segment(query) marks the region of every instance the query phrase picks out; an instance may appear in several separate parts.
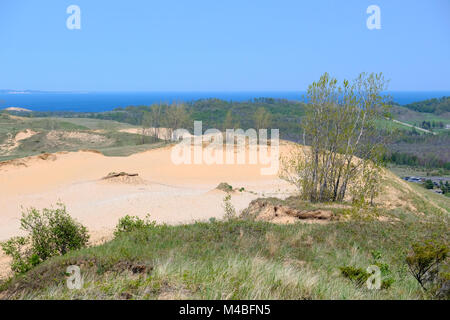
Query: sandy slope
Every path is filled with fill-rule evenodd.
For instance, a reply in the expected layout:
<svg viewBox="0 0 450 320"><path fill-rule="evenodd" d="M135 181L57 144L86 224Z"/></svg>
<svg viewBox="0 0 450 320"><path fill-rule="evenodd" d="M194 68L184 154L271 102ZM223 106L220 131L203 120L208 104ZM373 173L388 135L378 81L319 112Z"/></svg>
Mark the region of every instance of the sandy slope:
<svg viewBox="0 0 450 320"><path fill-rule="evenodd" d="M221 182L227 182L236 187L255 192L235 192L232 196L232 201L238 211L245 208L250 201L263 194L281 196L288 195L292 188L276 176L261 176L260 168L268 166L247 164L221 165L192 164L188 165L175 165L171 160L171 146L125 157L107 157L95 152L58 153L53 155L31 157L0 164L0 241L19 234L21 208L33 207L40 208L49 207L59 201L66 205L70 214L90 229L94 242L110 234L119 218L127 214L144 217L148 212L157 222L178 223L208 219L212 217L221 218L223 214L222 201L226 193L214 189ZM109 173L122 171L139 174L142 183L135 184L105 181L100 179ZM6 271L4 256L0 261L0 270Z"/></svg>
<svg viewBox="0 0 450 320"><path fill-rule="evenodd" d="M14 137L10 136L4 143L0 145L0 154L4 154L5 155L9 154L14 150L20 146L20 142L23 140L28 139L38 133L30 129L28 129L17 133Z"/></svg>

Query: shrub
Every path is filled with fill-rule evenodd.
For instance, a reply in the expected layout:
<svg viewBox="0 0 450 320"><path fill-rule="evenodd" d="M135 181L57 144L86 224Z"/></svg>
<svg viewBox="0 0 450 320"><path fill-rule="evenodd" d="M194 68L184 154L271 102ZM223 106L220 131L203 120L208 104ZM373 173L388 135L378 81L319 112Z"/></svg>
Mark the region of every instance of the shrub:
<svg viewBox="0 0 450 320"><path fill-rule="evenodd" d="M36 256L31 254L30 250L25 247L29 245L29 239L25 237L14 237L1 244L4 253L9 256L13 258L10 266L12 271L16 273L23 273L31 269L34 265L38 263Z"/></svg>
<svg viewBox="0 0 450 320"><path fill-rule="evenodd" d="M412 249L410 253L406 258L406 262L410 272L418 282L422 288L426 291L438 285L439 279L440 266L446 260L449 250L447 246L432 240L427 240L422 243L416 243L412 245Z"/></svg>
<svg viewBox="0 0 450 320"><path fill-rule="evenodd" d="M224 215L225 220L230 220L236 218L236 211L234 207L231 202L231 195L228 194L228 195L224 197L222 206L223 206L225 212Z"/></svg>
<svg viewBox="0 0 450 320"><path fill-rule="evenodd" d="M391 274L390 269L388 264L381 262L381 252L377 250L371 252L372 257L373 259L372 264L378 267L380 271L381 281L381 285L380 289L389 289L395 281L390 275ZM372 274L362 269L351 266L345 266L340 268L342 275L347 278L354 282L357 286L362 287L367 281Z"/></svg>
<svg viewBox="0 0 450 320"><path fill-rule="evenodd" d="M147 215L145 219L140 219L139 217L135 216L126 215L126 216L120 219L115 229L114 236L118 237L117 236L123 233L126 233L131 232L145 228L154 227L156 223L155 221L151 221L149 215Z"/></svg>
<svg viewBox="0 0 450 320"><path fill-rule="evenodd" d="M365 270L351 266L343 266L345 267L340 267L341 272L343 276L349 279L353 282L358 286L362 286L366 282L370 275L370 274L365 271Z"/></svg>
<svg viewBox="0 0 450 320"><path fill-rule="evenodd" d="M4 253L12 257L11 269L17 273L23 273L29 270L34 266L44 261L53 256L59 255L63 255L72 250L79 249L86 246L89 240L89 236L86 228L74 220L66 211L66 207L62 204L58 203L57 208L38 210L33 207L22 213L21 224L21 228L29 234L25 237L15 237L1 244Z"/></svg>
<svg viewBox="0 0 450 320"><path fill-rule="evenodd" d="M424 187L427 189L432 189L434 188L434 184L433 184L432 180L429 179L424 182Z"/></svg>

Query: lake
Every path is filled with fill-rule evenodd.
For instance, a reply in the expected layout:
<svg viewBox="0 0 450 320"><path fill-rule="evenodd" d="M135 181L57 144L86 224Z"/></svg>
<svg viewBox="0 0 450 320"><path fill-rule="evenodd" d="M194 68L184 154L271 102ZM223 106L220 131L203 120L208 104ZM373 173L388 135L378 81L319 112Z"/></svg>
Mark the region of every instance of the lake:
<svg viewBox="0 0 450 320"><path fill-rule="evenodd" d="M256 98L264 97L277 98L282 98L292 100L303 100L304 92L283 92L256 91L252 92L125 92L59 93L38 93L16 94L0 93L0 109L11 107L15 107L26 108L35 111L65 111L88 112L99 112L111 110L118 107L125 107L131 105L150 105L156 103L188 102L199 99L212 98L216 98L231 101L246 101ZM450 91L437 91L429 92L421 91L409 92L405 91L397 92L393 91L389 93L398 104L406 104L432 98L438 98L444 96L450 96Z"/></svg>

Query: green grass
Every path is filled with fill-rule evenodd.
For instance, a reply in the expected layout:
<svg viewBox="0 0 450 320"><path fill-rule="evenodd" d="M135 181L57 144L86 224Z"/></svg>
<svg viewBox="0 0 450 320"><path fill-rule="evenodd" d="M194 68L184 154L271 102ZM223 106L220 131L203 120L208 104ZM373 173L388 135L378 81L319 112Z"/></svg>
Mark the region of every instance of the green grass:
<svg viewBox="0 0 450 320"><path fill-rule="evenodd" d="M234 220L226 222L197 223L177 226L160 225L120 236L105 244L69 253L65 256L54 258L38 266L26 274L10 280L2 286L8 298L43 299L152 299L163 298L210 299L423 299L427 297L410 274L404 261L405 257L413 242L437 236L448 244L448 223L432 214L424 218L410 215L404 212L392 212L393 216L409 215L409 219L395 222L365 221L336 222L327 224L307 224L279 225L248 220ZM343 266L353 266L365 269L374 262L371 254L377 250L381 255L381 262L388 264L394 283L391 288L383 290L369 290L363 287L359 287L341 275L339 268ZM84 287L80 290L66 289L65 270L68 265L80 265L84 280ZM130 272L132 265L145 266L149 273L136 273Z"/></svg>
<svg viewBox="0 0 450 320"><path fill-rule="evenodd" d="M432 113L418 112L406 108L401 106L396 106L392 108L392 112L394 119L413 125L420 127L422 122L425 121L432 123L433 121L437 123L441 122L444 124L444 128L446 124L450 124L450 113L444 113L439 115ZM437 133L448 131L447 129L434 128L433 131Z"/></svg>
<svg viewBox="0 0 450 320"><path fill-rule="evenodd" d="M163 141L158 142L142 144L130 145L100 148L95 149L99 151L106 156L117 157L124 157L129 156L133 154L147 151L153 149L162 147L167 145L170 143Z"/></svg>
<svg viewBox="0 0 450 320"><path fill-rule="evenodd" d="M49 118L56 121L62 121L71 123L75 125L86 127L87 129L94 130L117 130L130 128L134 128L135 126L125 123L109 120L96 119L88 118Z"/></svg>

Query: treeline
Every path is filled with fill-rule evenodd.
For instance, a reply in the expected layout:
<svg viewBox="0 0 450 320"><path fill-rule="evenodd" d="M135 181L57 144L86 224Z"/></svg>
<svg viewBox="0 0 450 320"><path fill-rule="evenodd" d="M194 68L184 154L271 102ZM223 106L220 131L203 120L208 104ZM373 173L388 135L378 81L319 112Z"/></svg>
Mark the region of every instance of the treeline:
<svg viewBox="0 0 450 320"><path fill-rule="evenodd" d="M393 163L399 165L406 165L416 167L420 166L421 167L430 168L428 169L437 168L442 168L450 171L450 162L446 162L438 158L433 154L426 154L421 157L414 155L406 153L398 152L390 152L383 155L383 161Z"/></svg>
<svg viewBox="0 0 450 320"><path fill-rule="evenodd" d="M405 107L412 110L419 112L431 113L440 114L447 112L450 112L450 97L444 97L440 98L435 98L417 102L411 103L403 106Z"/></svg>
<svg viewBox="0 0 450 320"><path fill-rule="evenodd" d="M389 153L385 156L385 160L394 163L401 165L420 166L428 168L444 168L449 169L450 157L450 150L448 147L450 144L450 132L444 131L437 135L425 134L419 134L414 130L407 131L403 130L401 131L397 131L393 140L387 146Z"/></svg>
<svg viewBox="0 0 450 320"><path fill-rule="evenodd" d="M33 112L34 117L84 117L105 120L110 120L127 123L134 125L147 127L151 126L172 128L176 126L193 131L193 121L203 121L203 129L216 128L220 130L238 128L246 129L253 128L279 128L281 138L293 141L300 141L301 136L300 120L304 114L304 105L300 102L269 98L257 98L250 101L242 102L228 101L217 99L203 99L181 104L156 104L149 106L130 106L117 108L112 111L97 113L51 112ZM171 114L171 109L182 108Z"/></svg>
<svg viewBox="0 0 450 320"><path fill-rule="evenodd" d="M283 99L263 98L257 98L250 101L240 102L217 99L204 99L178 104L156 104L149 106L134 106L122 107L106 112L69 112L65 111L47 112L8 112L27 117L49 117L90 118L104 120L111 120L149 128L154 127L162 127L171 129L184 128L192 132L194 120L201 120L203 124L203 129L216 128L220 130L236 128L241 128L245 130L251 128L278 128L282 139L303 143L303 133L300 122L305 115L305 105L301 102ZM447 168L450 161L450 153L445 151L450 143L450 132L442 132L438 135L424 135L414 130L400 130L388 146L389 152L385 157L385 161L403 165L422 166L430 168ZM423 121L422 126L433 128L433 122ZM441 127L441 123L435 123L436 127Z"/></svg>

